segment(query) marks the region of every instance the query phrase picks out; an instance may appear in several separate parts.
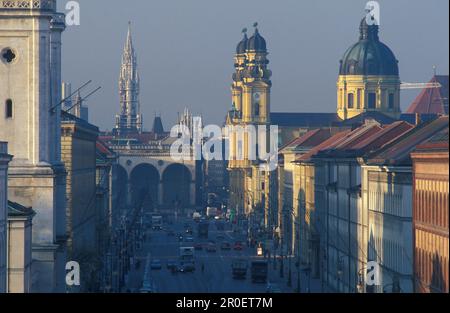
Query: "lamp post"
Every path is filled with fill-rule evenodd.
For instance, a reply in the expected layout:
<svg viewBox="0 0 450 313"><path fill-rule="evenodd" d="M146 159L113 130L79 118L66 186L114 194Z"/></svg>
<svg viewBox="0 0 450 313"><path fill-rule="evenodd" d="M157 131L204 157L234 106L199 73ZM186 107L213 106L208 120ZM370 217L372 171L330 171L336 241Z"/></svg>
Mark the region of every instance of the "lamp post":
<svg viewBox="0 0 450 313"><path fill-rule="evenodd" d="M338 284L338 292L340 292L341 278L343 274L343 256L342 256L340 257L339 258L337 268Z"/></svg>

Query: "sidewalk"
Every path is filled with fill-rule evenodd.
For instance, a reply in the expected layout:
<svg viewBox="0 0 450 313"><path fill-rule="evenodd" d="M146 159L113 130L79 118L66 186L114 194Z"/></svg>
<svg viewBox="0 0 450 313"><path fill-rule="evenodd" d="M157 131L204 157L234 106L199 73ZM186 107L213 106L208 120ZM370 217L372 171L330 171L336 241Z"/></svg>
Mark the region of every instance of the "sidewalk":
<svg viewBox="0 0 450 313"><path fill-rule="evenodd" d="M126 278L125 285L122 289L122 292L127 292L127 290L133 292L137 292L141 289L143 280L144 272L146 264L147 256L149 249L150 237L147 231L146 241L142 243L141 249L136 251L137 252L134 258L133 264L131 265L130 270L127 274ZM141 265L136 270L135 263L139 260Z"/></svg>
<svg viewBox="0 0 450 313"><path fill-rule="evenodd" d="M269 262L269 277L268 282L276 284L282 291L284 293L297 293L298 285L298 271L294 261L292 261L291 265L291 286L288 286L289 276L289 260L283 260L284 266L283 277L280 277L281 272L280 267L280 260L277 259L276 264L275 269L274 267L273 257ZM321 280L311 277L303 271L304 267L300 267L300 293L306 293L308 292L313 293L321 293L326 291L322 291L322 287Z"/></svg>

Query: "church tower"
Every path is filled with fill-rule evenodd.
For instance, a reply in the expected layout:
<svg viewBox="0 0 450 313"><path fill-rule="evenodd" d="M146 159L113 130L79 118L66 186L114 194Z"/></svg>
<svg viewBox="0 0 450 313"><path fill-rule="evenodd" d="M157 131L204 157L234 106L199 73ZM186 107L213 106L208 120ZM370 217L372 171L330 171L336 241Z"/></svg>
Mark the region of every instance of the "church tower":
<svg viewBox="0 0 450 313"><path fill-rule="evenodd" d="M120 113L116 117L116 131L120 134L142 132L142 116L140 113L139 92L140 94L140 81L137 63L137 56L133 44L131 32L131 23L129 23L128 33L122 57L122 62L120 71L119 84L120 108Z"/></svg>
<svg viewBox="0 0 450 313"><path fill-rule="evenodd" d="M36 214L33 223L31 282L31 292L65 292L65 234L65 170L61 160L61 122L60 117L61 83L61 34L65 28L65 15L56 12L56 0L38 0L28 1L10 0L0 2L0 71L1 75L0 94L0 141L8 141L9 151L13 158L9 168L8 179L8 199L28 207L32 207Z"/></svg>
<svg viewBox="0 0 450 313"><path fill-rule="evenodd" d="M232 93L232 108L227 117L228 137L230 149L228 168L230 172L230 204L233 209L237 209L241 212L247 208L245 190L245 184L247 177L251 177L252 166L257 164L257 150L258 134L253 134L244 130L246 126L270 125L270 92L272 84L270 79L272 72L268 69L268 65L266 41L261 35L255 22L254 27L254 33L249 39L245 28L243 32L244 36L237 46L234 59L235 67L231 89Z"/></svg>
<svg viewBox="0 0 450 313"><path fill-rule="evenodd" d="M364 112L376 111L397 119L400 114L400 80L399 75L398 62L393 53L388 47L379 40L379 25L369 25L364 17L360 24L360 32L359 41L350 47L345 53L340 63L339 77L337 84L337 114L342 119L348 119L358 115Z"/></svg>

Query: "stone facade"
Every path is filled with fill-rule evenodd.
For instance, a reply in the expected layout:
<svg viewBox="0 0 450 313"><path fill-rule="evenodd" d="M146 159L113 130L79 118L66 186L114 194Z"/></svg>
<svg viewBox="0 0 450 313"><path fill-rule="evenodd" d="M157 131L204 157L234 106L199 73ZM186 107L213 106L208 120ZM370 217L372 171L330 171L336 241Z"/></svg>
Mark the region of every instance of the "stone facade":
<svg viewBox="0 0 450 313"><path fill-rule="evenodd" d="M8 176L8 164L13 156L8 155L8 147L6 142L0 142L0 293L5 293L7 290L7 206Z"/></svg>
<svg viewBox="0 0 450 313"><path fill-rule="evenodd" d="M2 57L0 64L4 83L0 85L0 103L8 108L0 117L0 139L10 142L10 153L15 156L10 165L8 198L27 207L33 207L37 214L34 220L33 239L32 292L61 292L65 290L65 191L65 171L60 159L60 109L58 105L61 99L61 34L65 27L63 15L56 12L56 0L38 0L30 2L12 0L3 2L0 8L0 49Z"/></svg>
<svg viewBox="0 0 450 313"><path fill-rule="evenodd" d="M412 155L413 161L413 191L414 195L413 222L414 258L415 292L431 293L435 292L444 293L449 293L449 173L448 127L446 130L433 137L430 141L418 147Z"/></svg>
<svg viewBox="0 0 450 313"><path fill-rule="evenodd" d="M32 255L32 220L35 214L35 213L31 208L27 208L15 203L9 201L8 204L8 293L27 293L31 291L31 277Z"/></svg>
<svg viewBox="0 0 450 313"><path fill-rule="evenodd" d="M88 281L96 279L90 275L94 275L96 268L98 253L96 230L96 195L96 143L99 131L98 128L74 116L64 112L61 127L62 131L61 142L61 155L67 171L66 193L67 201L66 216L67 249L68 259L72 261L77 261L84 270L85 275L82 276L82 284L83 288L88 288Z"/></svg>

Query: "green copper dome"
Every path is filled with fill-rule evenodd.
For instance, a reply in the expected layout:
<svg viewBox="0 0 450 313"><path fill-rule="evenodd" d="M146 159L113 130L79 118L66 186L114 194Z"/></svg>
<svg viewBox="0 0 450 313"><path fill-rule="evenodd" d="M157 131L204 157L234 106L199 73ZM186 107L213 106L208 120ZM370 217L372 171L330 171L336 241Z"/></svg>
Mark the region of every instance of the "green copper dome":
<svg viewBox="0 0 450 313"><path fill-rule="evenodd" d="M350 47L345 53L340 63L339 75L378 75L376 76L393 75L398 76L399 74L398 62L395 56L388 46L387 46L380 41L378 35L378 25L368 25L365 18L361 21L360 28L360 37L358 42Z"/></svg>

